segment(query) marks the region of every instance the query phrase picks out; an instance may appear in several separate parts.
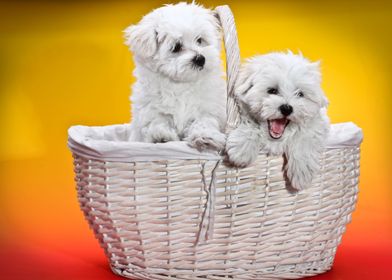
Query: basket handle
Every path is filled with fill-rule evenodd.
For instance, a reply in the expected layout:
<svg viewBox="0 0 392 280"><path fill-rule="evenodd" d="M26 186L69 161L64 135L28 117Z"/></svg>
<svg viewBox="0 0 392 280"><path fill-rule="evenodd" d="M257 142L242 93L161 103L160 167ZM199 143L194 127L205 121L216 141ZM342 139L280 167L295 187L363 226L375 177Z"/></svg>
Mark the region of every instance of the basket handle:
<svg viewBox="0 0 392 280"><path fill-rule="evenodd" d="M234 88L235 82L238 76L240 64L240 58L238 40L235 22L234 17L231 10L228 5L223 5L215 8L223 31L223 35L226 58L227 87L227 103L226 108L227 116L226 131L230 131L231 129L235 128L239 120L239 109L235 99L234 92Z"/></svg>

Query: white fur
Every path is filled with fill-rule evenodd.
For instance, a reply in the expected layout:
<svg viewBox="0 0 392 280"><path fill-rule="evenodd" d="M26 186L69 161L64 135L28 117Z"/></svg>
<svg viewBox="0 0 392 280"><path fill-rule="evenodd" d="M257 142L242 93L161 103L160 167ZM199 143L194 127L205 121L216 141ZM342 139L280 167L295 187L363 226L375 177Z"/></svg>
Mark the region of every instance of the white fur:
<svg viewBox="0 0 392 280"><path fill-rule="evenodd" d="M132 25L125 30L126 43L133 53L136 67L134 73L137 80L133 87L133 94L130 99L133 104L133 120L131 124L131 141L154 142L164 142L178 140L186 140L194 147L200 150L209 148L218 150L223 149L226 136L222 133L226 119L225 106L225 86L220 58L220 32L217 20L212 11L195 4L180 3L175 5L167 5L157 9L148 14L136 25ZM205 64L202 69L198 68L191 61L197 55L203 55L205 59ZM178 41L182 44L181 51L174 53L172 51ZM197 42L197 38L202 38L201 42Z"/></svg>
<svg viewBox="0 0 392 280"><path fill-rule="evenodd" d="M236 84L236 97L240 105L241 113L241 120L239 126L228 135L226 150L229 162L238 167L244 167L255 161L259 150L263 149L274 156L284 154L287 160L284 169L285 173L293 188L298 190L308 187L319 168L319 159L329 128L329 121L325 110L328 102L321 88L321 75L319 69L319 63L311 63L301 55L296 55L289 51L288 53L272 53L252 58L243 66ZM275 139L269 135L268 120L279 119L283 117L279 107L284 104L291 105L294 111L286 118L290 121L286 127L281 138ZM278 94L271 94L267 92L268 88L278 88ZM303 91L303 98L298 95L299 91Z"/></svg>

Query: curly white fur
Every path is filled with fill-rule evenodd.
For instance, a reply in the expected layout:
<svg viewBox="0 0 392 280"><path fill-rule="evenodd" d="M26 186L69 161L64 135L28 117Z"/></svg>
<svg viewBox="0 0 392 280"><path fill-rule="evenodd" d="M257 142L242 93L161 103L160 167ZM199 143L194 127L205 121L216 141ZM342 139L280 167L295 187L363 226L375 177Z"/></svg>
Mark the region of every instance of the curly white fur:
<svg viewBox="0 0 392 280"><path fill-rule="evenodd" d="M200 150L209 149L223 150L226 136L222 133L226 119L225 104L225 86L220 58L220 31L218 22L212 11L195 4L180 3L175 5L167 5L157 9L148 14L136 25L132 25L125 30L126 43L133 53L136 67L134 73L137 80L133 87L133 94L130 99L133 104L133 120L131 124L131 141L154 142L163 142L179 140L186 140L194 147Z"/></svg>
<svg viewBox="0 0 392 280"><path fill-rule="evenodd" d="M260 149L264 149L268 153L275 155L284 154L287 161L283 169L293 188L299 190L309 186L319 167L319 157L329 130L329 122L326 112L327 100L321 88L321 75L319 69L319 63L311 63L301 55L296 55L291 52L287 53L272 53L252 58L243 66L236 84L236 95L241 111L241 120L239 126L229 133L226 145L226 150L229 162L238 167L245 167L255 160Z"/></svg>

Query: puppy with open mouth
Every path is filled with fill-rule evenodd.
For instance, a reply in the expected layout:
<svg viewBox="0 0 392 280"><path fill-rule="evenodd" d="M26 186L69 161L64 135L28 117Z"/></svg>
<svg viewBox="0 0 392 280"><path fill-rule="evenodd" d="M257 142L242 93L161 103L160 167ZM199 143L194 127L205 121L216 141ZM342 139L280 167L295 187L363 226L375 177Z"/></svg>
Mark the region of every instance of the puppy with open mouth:
<svg viewBox="0 0 392 280"><path fill-rule="evenodd" d="M264 149L267 153L274 155L283 155L287 158L284 170L286 176L294 189L300 190L309 186L319 167L319 160L329 129L329 120L326 114L326 109L328 102L321 88L321 76L318 62L312 63L301 55L297 55L290 52L284 53L270 53L249 59L241 69L236 85L235 93L241 112L241 119L238 127L229 133L226 145L227 158L229 163L237 167L245 167L252 163L256 158L260 149Z"/></svg>
<svg viewBox="0 0 392 280"><path fill-rule="evenodd" d="M221 33L218 20L212 11L194 3L180 3L173 5L167 5L154 10L148 14L136 25L132 25L125 30L126 43L134 54L136 80L131 98L133 119L131 125L131 131L130 140L155 143L184 140L199 150L211 149L220 150L224 148L226 138L223 132L226 119L225 101L226 97L225 84L220 56Z"/></svg>

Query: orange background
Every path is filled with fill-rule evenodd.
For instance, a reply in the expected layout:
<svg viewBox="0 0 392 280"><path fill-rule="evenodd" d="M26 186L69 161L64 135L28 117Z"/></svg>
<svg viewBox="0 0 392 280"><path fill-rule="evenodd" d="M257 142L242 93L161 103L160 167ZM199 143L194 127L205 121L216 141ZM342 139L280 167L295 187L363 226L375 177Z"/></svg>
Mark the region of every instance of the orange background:
<svg viewBox="0 0 392 280"><path fill-rule="evenodd" d="M12 1L0 3L0 230L0 273L2 279L117 279L109 270L104 256L78 207L73 176L72 157L66 146L67 128L74 124L99 125L128 122L130 118L128 97L133 79L131 74L134 66L129 52L123 44L122 30L131 23L135 23L145 14L163 3L158 1ZM392 279L390 268L392 261L392 194L389 177L391 169L391 135L390 122L392 63L392 5L385 1L302 1L202 1L208 7L229 3L236 17L242 58L275 50L300 50L311 60L322 60L323 86L330 100L329 114L333 122L352 121L362 127L365 135L362 152L359 202L351 223L338 250L334 268L316 279Z"/></svg>

